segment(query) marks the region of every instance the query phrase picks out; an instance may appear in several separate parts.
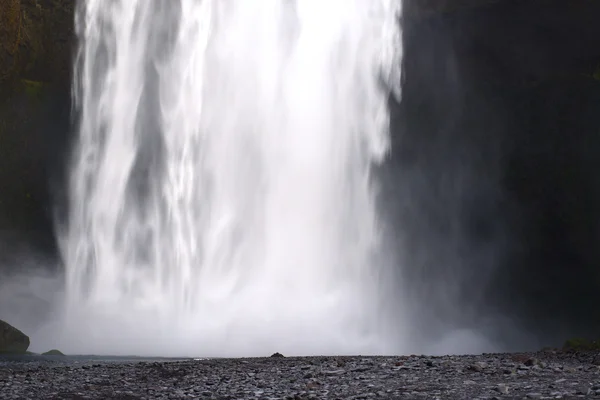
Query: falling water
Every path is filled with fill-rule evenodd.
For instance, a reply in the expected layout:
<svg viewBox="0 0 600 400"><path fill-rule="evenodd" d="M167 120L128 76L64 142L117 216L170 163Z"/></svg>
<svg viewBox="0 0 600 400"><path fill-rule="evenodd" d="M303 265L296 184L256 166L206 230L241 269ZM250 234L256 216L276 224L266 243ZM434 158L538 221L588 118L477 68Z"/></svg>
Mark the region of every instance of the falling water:
<svg viewBox="0 0 600 400"><path fill-rule="evenodd" d="M379 305L385 295L382 286L381 228L377 217L371 167L382 161L389 150L387 99L391 92L399 96L401 54L398 0L89 0L79 3L75 25L80 39L74 93L79 120L78 139L71 168L69 219L61 239L67 279L64 349L78 353L227 356L264 355L277 351L289 354L363 354L392 351L398 339L389 337Z"/></svg>

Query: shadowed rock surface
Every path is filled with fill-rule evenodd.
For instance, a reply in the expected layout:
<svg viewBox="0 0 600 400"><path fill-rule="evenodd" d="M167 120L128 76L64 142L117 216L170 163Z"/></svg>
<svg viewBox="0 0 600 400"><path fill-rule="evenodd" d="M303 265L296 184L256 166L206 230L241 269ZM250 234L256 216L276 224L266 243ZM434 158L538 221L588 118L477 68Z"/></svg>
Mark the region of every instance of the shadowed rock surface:
<svg viewBox="0 0 600 400"><path fill-rule="evenodd" d="M403 97L400 105L394 105L392 157L382 170L384 178L382 203L393 226L399 227L395 247L402 250L400 256L408 286L404 289L424 303L414 319L426 336L438 324L458 325L471 323L477 329L488 329L491 336L510 341L500 327L519 326L546 344L559 343L570 336L596 336L600 329L600 317L597 296L600 289L600 178L597 157L600 152L600 83L597 76L600 65L600 2L584 0L568 2L553 0L503 0L449 12L431 14L423 18L404 18L405 59ZM509 316L504 322L491 321L494 315Z"/></svg>

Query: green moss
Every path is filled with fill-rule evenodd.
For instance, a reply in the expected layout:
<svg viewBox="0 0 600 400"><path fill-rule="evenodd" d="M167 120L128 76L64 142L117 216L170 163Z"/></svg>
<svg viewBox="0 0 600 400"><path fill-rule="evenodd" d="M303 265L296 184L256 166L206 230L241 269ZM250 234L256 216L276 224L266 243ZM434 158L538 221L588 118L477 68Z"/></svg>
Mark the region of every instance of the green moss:
<svg viewBox="0 0 600 400"><path fill-rule="evenodd" d="M23 85L23 89L28 98L35 100L40 99L43 95L45 91L46 84L42 82L22 79L21 82Z"/></svg>
<svg viewBox="0 0 600 400"><path fill-rule="evenodd" d="M584 339L585 338L573 338L566 341L563 346L563 350L572 351L583 351L600 350L600 341Z"/></svg>

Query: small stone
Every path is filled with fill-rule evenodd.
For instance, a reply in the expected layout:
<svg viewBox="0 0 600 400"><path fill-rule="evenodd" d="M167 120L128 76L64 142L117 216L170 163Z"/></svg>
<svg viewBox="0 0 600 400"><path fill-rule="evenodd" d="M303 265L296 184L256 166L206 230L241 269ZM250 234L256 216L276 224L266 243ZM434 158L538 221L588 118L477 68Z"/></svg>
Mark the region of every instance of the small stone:
<svg viewBox="0 0 600 400"><path fill-rule="evenodd" d="M528 358L524 363L525 366L527 366L531 367L538 364L538 360L534 358Z"/></svg>
<svg viewBox="0 0 600 400"><path fill-rule="evenodd" d="M542 395L543 394L535 392L537 393L528 393L526 396L527 398L532 399L538 399L542 397Z"/></svg>
<svg viewBox="0 0 600 400"><path fill-rule="evenodd" d="M509 390L509 387L505 384L498 384L496 388L496 390L502 394L508 394Z"/></svg>
<svg viewBox="0 0 600 400"><path fill-rule="evenodd" d="M345 373L346 371L342 369L338 370L326 370L322 371L322 374L327 375L341 375Z"/></svg>
<svg viewBox="0 0 600 400"><path fill-rule="evenodd" d="M488 365L484 362L477 362L475 363L470 365L469 368L471 370L477 372L482 372L487 366Z"/></svg>
<svg viewBox="0 0 600 400"><path fill-rule="evenodd" d="M590 387L582 386L576 390L576 394L581 395L589 395L592 393L592 389Z"/></svg>

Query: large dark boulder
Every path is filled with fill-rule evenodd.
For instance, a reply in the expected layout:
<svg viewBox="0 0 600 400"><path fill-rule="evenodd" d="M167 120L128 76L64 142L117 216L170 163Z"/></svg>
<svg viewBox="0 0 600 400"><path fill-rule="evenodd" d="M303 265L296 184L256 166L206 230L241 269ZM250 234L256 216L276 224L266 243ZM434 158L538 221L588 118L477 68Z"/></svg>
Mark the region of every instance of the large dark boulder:
<svg viewBox="0 0 600 400"><path fill-rule="evenodd" d="M19 354L21 353L25 354L29 347L30 343L29 337L19 330L6 322L0 320L0 353L15 353Z"/></svg>

